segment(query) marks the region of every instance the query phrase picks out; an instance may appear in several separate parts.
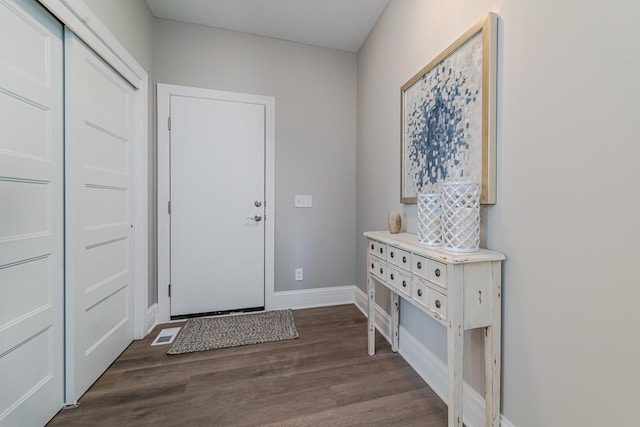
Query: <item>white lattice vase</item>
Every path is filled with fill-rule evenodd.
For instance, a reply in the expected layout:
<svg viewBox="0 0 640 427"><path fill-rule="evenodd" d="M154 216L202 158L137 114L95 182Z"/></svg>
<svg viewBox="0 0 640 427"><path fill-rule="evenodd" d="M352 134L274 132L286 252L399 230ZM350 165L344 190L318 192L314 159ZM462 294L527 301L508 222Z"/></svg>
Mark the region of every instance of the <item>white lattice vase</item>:
<svg viewBox="0 0 640 427"><path fill-rule="evenodd" d="M464 252L466 253L479 251L480 229L480 188L478 183L468 182L452 182L443 184L442 203L442 241L443 249L454 252Z"/></svg>
<svg viewBox="0 0 640 427"><path fill-rule="evenodd" d="M418 194L418 242L423 245L438 246L442 245L442 232L441 217L442 213L441 204L441 194L432 193Z"/></svg>

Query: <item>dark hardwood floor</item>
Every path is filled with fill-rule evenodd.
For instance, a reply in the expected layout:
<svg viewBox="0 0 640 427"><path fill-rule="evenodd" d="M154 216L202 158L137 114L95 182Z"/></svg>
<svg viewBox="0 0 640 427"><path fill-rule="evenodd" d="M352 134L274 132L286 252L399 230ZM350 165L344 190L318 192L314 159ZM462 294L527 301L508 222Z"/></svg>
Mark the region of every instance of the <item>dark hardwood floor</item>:
<svg viewBox="0 0 640 427"><path fill-rule="evenodd" d="M78 408L61 411L48 425L53 426L381 426L447 426L447 407L400 355L392 353L386 340L378 334L376 357L367 356L366 319L353 304L335 307L295 310L294 315L299 334L299 339L179 355L166 356L168 345L150 347L150 343L164 325L160 325L145 339L133 342L80 400Z"/></svg>

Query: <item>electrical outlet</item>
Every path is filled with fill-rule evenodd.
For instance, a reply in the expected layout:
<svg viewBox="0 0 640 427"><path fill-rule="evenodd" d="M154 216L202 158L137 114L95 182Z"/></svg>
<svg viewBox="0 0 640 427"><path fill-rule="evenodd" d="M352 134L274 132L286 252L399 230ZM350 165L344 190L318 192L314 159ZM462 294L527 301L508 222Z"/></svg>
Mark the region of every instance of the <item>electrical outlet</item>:
<svg viewBox="0 0 640 427"><path fill-rule="evenodd" d="M311 208L312 206L312 196L310 195L295 195L295 199L294 206L297 208Z"/></svg>
<svg viewBox="0 0 640 427"><path fill-rule="evenodd" d="M295 281L302 281L303 279L303 270L302 268L298 268L296 269L295 270Z"/></svg>

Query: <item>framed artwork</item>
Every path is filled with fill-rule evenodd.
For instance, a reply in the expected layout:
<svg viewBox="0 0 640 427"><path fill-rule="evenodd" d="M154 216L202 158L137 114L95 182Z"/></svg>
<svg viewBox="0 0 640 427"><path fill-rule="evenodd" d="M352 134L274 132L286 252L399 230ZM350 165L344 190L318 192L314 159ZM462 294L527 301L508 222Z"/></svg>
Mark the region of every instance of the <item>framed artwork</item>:
<svg viewBox="0 0 640 427"><path fill-rule="evenodd" d="M441 191L443 182L464 181L473 181L481 184L481 204L496 204L496 74L497 14L489 13L486 17L471 28L401 87L401 203L416 203L418 193L436 193Z"/></svg>

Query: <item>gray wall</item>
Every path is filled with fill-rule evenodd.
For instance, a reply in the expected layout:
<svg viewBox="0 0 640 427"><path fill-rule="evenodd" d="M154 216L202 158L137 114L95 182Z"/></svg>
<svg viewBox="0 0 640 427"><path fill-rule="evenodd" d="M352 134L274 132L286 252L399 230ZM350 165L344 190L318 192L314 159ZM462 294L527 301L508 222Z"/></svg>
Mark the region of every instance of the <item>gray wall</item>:
<svg viewBox="0 0 640 427"><path fill-rule="evenodd" d="M149 291L149 307L157 301L157 268L156 197L157 191L156 178L155 107L155 92L153 80L152 59L152 43L154 19L144 0L84 0L85 4L89 7L144 69L148 73L149 89L149 102L148 106L149 116L149 127L148 131L149 147L148 172L149 170L148 197L149 223L148 231L149 239L148 243L149 257L148 265Z"/></svg>
<svg viewBox="0 0 640 427"><path fill-rule="evenodd" d="M355 54L174 21L157 19L154 26L153 61L155 82L272 96L276 99L275 210L275 290L283 291L355 284L355 167L357 58ZM313 209L295 209L293 203L295 194L312 194ZM304 282L294 282L294 270L298 267L304 268Z"/></svg>
<svg viewBox="0 0 640 427"><path fill-rule="evenodd" d="M392 0L358 55L357 216L357 284L363 291L365 283L363 230L385 229L388 210L405 212L409 231L416 232L416 206L399 204L399 87L490 10L499 13L498 156L498 204L483 209L483 245L507 254L503 269L503 414L517 427L629 425L640 399L639 280L634 270L640 238L640 167L640 144L637 127L640 65L636 19L640 13L639 3L617 0L611 2L484 0L441 1L433 0ZM445 329L409 307L404 307L401 322L445 361ZM481 337L470 333L466 340L466 368L482 369ZM482 377L465 375L467 381L481 391Z"/></svg>

